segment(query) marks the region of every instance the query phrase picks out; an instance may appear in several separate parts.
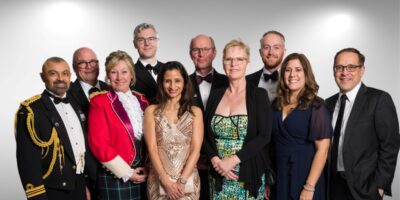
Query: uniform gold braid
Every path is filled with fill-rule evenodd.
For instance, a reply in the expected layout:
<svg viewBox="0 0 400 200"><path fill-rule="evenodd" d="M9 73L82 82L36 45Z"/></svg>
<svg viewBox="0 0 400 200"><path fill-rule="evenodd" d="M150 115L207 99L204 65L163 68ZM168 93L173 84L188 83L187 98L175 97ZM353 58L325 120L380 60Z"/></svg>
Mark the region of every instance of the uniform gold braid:
<svg viewBox="0 0 400 200"><path fill-rule="evenodd" d="M64 156L64 152L63 147L58 137L58 134L55 128L53 126L50 139L48 141L44 141L40 139L37 135L35 131L34 122L34 113L32 109L31 109L29 105L34 102L41 98L41 95L37 95L23 102L22 101L22 106L25 106L28 112L27 115L27 128L30 136L35 145L36 145L42 148L42 155L45 148L45 154L42 158L46 157L48 152L51 145L53 145L53 151L52 158L50 163L49 168L45 174L43 175L43 179L45 179L50 175L53 170L57 157L58 156L60 168L61 172L63 168Z"/></svg>
<svg viewBox="0 0 400 200"><path fill-rule="evenodd" d="M89 99L91 99L95 96L99 95L100 94L104 94L108 92L109 91L103 90L102 91L98 91L94 92L91 94L90 93Z"/></svg>

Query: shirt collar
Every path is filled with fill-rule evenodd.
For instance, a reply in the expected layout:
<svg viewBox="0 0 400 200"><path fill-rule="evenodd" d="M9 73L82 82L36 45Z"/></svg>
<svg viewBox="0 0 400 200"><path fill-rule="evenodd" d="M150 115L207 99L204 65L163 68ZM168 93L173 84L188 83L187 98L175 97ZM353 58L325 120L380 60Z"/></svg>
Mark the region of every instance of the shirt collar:
<svg viewBox="0 0 400 200"><path fill-rule="evenodd" d="M361 80L353 89L346 93L341 93L339 94L339 98L344 94L346 94L347 97L350 102L353 102L354 101L359 90L361 86Z"/></svg>

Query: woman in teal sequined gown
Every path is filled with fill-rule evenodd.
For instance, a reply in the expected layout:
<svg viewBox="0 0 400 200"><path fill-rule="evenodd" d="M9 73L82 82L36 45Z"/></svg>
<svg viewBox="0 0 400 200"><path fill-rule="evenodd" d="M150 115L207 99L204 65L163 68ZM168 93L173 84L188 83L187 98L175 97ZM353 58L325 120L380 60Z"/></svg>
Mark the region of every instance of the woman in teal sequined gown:
<svg viewBox="0 0 400 200"><path fill-rule="evenodd" d="M204 149L212 164L210 171L210 193L211 199L217 200L222 199L264 199L264 173L268 166L266 146L269 142L271 134L272 120L272 111L269 102L267 93L264 89L251 87L246 84L245 72L248 65L249 53L249 48L241 41L233 40L225 46L224 51L223 63L225 72L229 80L229 87L215 90L211 93L208 101L205 119Z"/></svg>

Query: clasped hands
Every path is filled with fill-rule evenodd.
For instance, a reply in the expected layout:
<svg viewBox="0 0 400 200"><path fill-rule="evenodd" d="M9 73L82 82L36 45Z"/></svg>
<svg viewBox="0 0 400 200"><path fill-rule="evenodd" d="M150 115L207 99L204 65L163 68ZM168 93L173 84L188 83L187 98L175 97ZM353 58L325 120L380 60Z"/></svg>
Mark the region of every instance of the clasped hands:
<svg viewBox="0 0 400 200"><path fill-rule="evenodd" d="M214 156L211 160L212 165L215 170L216 171L222 176L223 176L228 180L238 180L238 172L234 169L236 165L237 165L240 163L240 159L235 155L225 158L221 160L218 156Z"/></svg>
<svg viewBox="0 0 400 200"><path fill-rule="evenodd" d="M172 200L176 200L181 198L184 197L185 193L185 185L182 184L177 181L178 182L174 182L170 180L168 175L164 175L161 179L161 184L163 185L167 195L167 199Z"/></svg>
<svg viewBox="0 0 400 200"><path fill-rule="evenodd" d="M138 184L146 181L148 174L147 170L143 167L138 167L133 169L133 173L131 177L130 176L130 181L131 181L136 184Z"/></svg>

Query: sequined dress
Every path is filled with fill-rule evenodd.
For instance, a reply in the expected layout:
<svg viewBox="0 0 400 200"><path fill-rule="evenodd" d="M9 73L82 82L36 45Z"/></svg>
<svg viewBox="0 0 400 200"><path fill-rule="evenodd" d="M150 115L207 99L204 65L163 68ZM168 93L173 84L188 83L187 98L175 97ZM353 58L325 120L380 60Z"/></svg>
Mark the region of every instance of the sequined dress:
<svg viewBox="0 0 400 200"><path fill-rule="evenodd" d="M217 114L213 116L211 122L211 126L215 135L215 137L218 153L221 159L229 157L233 155L242 148L246 134L247 134L248 119L247 115L242 115L222 116ZM264 184L260 187L257 198L252 197L248 191L244 187L244 183L233 180L227 180L223 178L222 190L218 193L215 189L215 182L214 178L210 175L210 187L211 199L218 200L222 200L251 199L264 199ZM238 164L235 170L239 173L240 167ZM264 176L262 176L262 183L264 183Z"/></svg>
<svg viewBox="0 0 400 200"><path fill-rule="evenodd" d="M175 180L179 178L185 166L188 157L190 153L190 148L192 132L193 115L186 111L181 117L176 124L169 122L166 116L160 111L156 111L155 116L156 134L159 156L166 173ZM148 176L147 184L148 198L152 200L157 200L166 199L166 196L162 196L159 191L160 183L159 177L154 168L150 164L149 178ZM188 199L193 200L199 199L200 191L200 180L197 169L196 167L193 172L194 174L194 192L180 199L184 200Z"/></svg>

